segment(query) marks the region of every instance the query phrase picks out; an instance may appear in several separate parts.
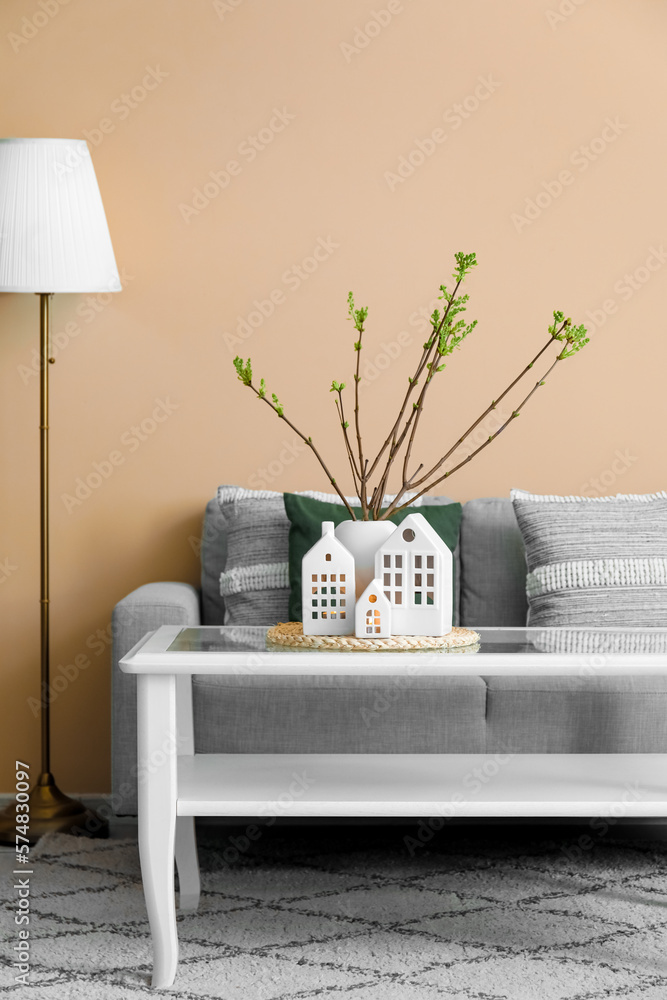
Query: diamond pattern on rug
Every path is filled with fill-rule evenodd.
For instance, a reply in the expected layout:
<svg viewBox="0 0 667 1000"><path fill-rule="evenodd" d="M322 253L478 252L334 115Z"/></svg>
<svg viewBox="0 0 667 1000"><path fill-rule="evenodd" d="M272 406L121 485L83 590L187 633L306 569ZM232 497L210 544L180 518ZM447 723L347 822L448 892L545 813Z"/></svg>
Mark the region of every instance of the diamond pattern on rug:
<svg viewBox="0 0 667 1000"><path fill-rule="evenodd" d="M87 841L60 835L46 837L34 852L31 985L15 987L8 963L0 975L0 994L28 1000L134 1000L139 997L175 996L188 1000L302 1000L329 996L357 1000L504 1000L663 1000L667 995L667 965L663 956L667 918L667 859L662 845L601 839L581 855L551 841L526 842L507 830L471 836L463 828L446 830L409 856L402 829L387 827L269 829L231 864L227 862L230 833L199 832L203 898L198 912L179 915L180 960L174 988L156 992L150 988L151 948L135 841ZM1 941L6 964L15 941L11 919L3 923Z"/></svg>

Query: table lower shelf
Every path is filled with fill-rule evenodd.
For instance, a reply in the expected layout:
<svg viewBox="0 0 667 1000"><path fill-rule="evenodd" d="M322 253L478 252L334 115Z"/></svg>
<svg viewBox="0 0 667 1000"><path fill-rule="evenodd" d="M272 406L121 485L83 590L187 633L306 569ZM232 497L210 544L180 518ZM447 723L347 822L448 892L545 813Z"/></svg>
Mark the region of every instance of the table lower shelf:
<svg viewBox="0 0 667 1000"><path fill-rule="evenodd" d="M463 817L560 816L667 817L667 755L652 754L566 755L558 754L496 755L386 754L313 754L305 755L205 754L178 757L177 814L181 816L221 816L300 817L312 816Z"/></svg>

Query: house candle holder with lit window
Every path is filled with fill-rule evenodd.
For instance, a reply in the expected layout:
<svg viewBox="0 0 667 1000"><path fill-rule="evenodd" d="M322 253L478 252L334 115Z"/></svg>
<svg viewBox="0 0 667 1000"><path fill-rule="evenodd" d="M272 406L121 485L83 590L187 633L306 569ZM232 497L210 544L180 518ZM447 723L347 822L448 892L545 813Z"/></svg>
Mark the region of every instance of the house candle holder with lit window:
<svg viewBox="0 0 667 1000"><path fill-rule="evenodd" d="M355 633L360 638L381 638L391 635L419 635L440 636L448 634L452 628L452 552L420 513L408 515L380 545L375 554L375 577L355 603L355 570L353 554L335 536L333 522L322 522L322 538L305 554L302 563L302 620L304 635L349 635Z"/></svg>

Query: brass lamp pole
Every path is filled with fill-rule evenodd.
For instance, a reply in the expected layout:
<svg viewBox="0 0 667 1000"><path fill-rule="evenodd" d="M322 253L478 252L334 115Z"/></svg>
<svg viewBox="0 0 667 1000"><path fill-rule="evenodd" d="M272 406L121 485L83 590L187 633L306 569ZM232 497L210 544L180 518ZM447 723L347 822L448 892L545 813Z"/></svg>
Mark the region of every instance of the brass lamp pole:
<svg viewBox="0 0 667 1000"><path fill-rule="evenodd" d="M51 772L50 755L50 640L49 547L49 366L55 359L50 356L49 321L49 307L50 293L39 293L40 305L40 581L40 666L41 714L41 768L39 776L29 795L29 842L34 843L47 832L76 833L96 837L108 837L108 823L96 813L63 793L56 784ZM0 842L14 844L16 833L16 811L13 805L0 812Z"/></svg>
<svg viewBox="0 0 667 1000"><path fill-rule="evenodd" d="M29 794L29 820L27 836L32 844L49 831L97 837L108 837L107 821L59 789L51 773L50 684L49 503L49 364L55 360L50 356L49 321L50 296L55 292L111 292L121 288L101 198L88 148L84 141L57 139L0 139L0 292L29 292L39 294L40 308L40 650L41 770ZM0 843L16 843L17 809L14 803L0 813Z"/></svg>

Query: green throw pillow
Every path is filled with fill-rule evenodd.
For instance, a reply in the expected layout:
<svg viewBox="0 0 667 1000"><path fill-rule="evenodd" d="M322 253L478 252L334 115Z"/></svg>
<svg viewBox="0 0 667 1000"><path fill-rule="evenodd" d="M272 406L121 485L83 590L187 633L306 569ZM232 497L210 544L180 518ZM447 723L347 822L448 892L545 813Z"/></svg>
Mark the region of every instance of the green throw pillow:
<svg viewBox="0 0 667 1000"><path fill-rule="evenodd" d="M332 521L336 526L350 517L342 504L317 500L294 494L284 493L285 511L290 522L289 539L289 582L290 586L289 613L290 621L302 621L301 570L302 558L321 536L321 525L323 521ZM453 553L457 544L462 513L461 503L453 502L441 504L431 504L408 508L393 515L389 519L392 523L399 524L411 513L421 513Z"/></svg>

